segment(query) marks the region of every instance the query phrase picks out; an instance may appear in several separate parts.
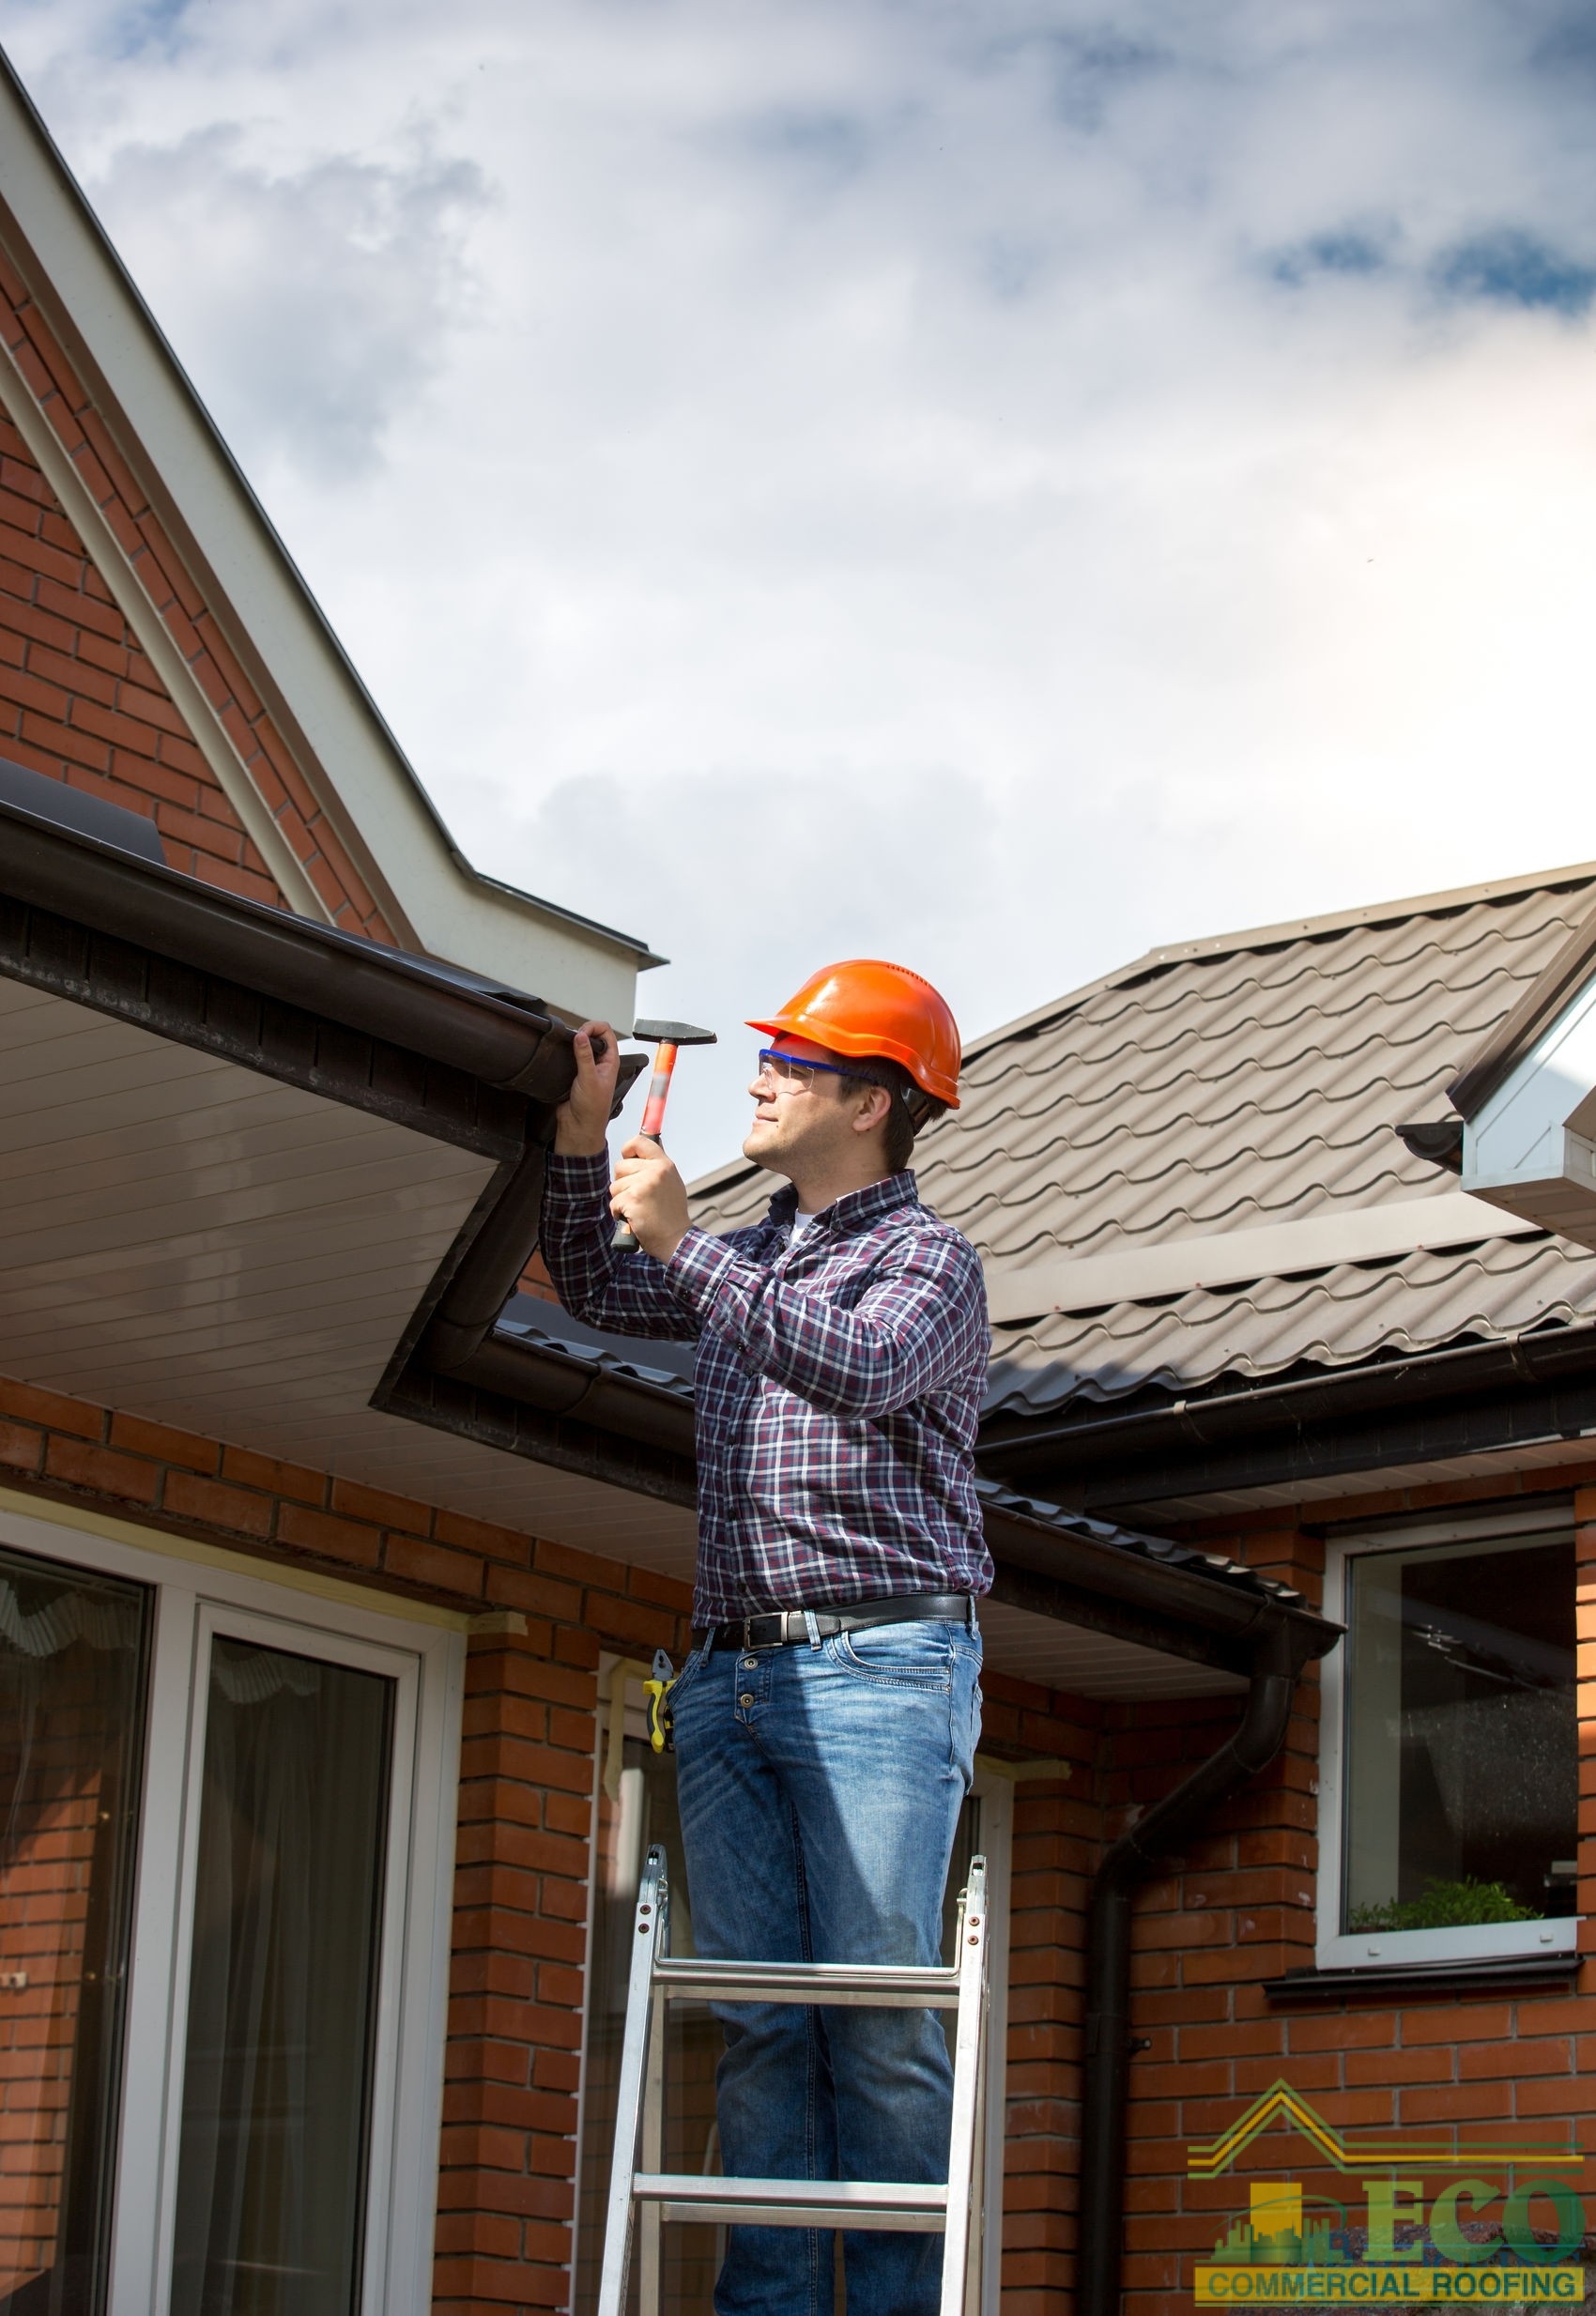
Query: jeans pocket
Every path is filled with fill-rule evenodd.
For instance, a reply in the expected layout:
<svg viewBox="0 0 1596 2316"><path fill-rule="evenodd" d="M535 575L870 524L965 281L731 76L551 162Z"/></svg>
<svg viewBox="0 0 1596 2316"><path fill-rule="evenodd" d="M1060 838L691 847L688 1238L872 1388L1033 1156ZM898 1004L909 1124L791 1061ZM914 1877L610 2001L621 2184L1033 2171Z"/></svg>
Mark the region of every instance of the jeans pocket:
<svg viewBox="0 0 1596 2316"><path fill-rule="evenodd" d="M676 1675L668 1693L668 1702L672 1709L681 1702L690 1685L697 1679L711 1653L708 1645L692 1649L683 1661L681 1671Z"/></svg>
<svg viewBox="0 0 1596 2316"><path fill-rule="evenodd" d="M869 1681L944 1693L951 1691L955 1626L930 1619L877 1625L838 1635L826 1644L835 1664L844 1671Z"/></svg>

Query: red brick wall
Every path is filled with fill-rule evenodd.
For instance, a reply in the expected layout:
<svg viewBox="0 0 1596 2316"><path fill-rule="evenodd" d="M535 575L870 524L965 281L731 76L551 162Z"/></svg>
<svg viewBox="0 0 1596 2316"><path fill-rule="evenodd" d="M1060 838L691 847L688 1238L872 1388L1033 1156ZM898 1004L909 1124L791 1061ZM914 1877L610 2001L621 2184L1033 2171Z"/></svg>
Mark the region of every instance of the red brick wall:
<svg viewBox="0 0 1596 2316"><path fill-rule="evenodd" d="M282 904L281 893L18 432L0 408L0 755L156 820L169 865L250 898ZM338 924L391 943L395 938L242 668L231 644L18 272L0 252L0 330L86 486L134 565L169 634L229 735L260 795Z"/></svg>

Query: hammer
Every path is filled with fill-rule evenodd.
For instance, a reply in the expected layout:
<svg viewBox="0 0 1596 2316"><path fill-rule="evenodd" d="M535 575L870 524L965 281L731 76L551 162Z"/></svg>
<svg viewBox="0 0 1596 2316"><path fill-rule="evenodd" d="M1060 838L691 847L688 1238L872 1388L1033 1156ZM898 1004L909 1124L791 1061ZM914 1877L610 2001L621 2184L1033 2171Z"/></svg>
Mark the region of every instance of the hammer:
<svg viewBox="0 0 1596 2316"><path fill-rule="evenodd" d="M679 1021L637 1020L631 1034L634 1040L656 1044L655 1063L639 1129L640 1133L659 1143L668 1092L680 1047L712 1045L718 1041L714 1032ZM637 1250L639 1243L624 1220L616 1224L612 1244L618 1251Z"/></svg>

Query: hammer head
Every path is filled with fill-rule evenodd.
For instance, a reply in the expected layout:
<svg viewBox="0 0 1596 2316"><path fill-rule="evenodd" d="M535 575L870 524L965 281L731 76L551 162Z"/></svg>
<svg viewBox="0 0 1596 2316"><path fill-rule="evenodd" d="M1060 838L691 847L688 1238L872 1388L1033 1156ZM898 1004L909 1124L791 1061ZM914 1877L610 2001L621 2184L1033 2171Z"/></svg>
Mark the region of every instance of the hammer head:
<svg viewBox="0 0 1596 2316"><path fill-rule="evenodd" d="M714 1045L717 1041L716 1033L688 1023L651 1019L637 1020L630 1035L636 1040L643 1042L668 1042L678 1047Z"/></svg>

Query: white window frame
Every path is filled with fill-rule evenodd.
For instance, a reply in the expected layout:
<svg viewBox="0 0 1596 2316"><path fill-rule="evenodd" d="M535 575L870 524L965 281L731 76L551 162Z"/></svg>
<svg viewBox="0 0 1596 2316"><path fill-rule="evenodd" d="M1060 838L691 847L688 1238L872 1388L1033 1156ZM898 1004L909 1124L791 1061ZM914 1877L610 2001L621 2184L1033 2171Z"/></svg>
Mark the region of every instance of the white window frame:
<svg viewBox="0 0 1596 2316"><path fill-rule="evenodd" d="M1320 1970L1363 1969L1374 1972L1399 1968L1574 1953L1577 1948L1579 1916L1412 1931L1344 1933L1341 1930L1344 1853L1345 1737L1349 1653L1345 1644L1324 1660L1322 1678L1316 1962ZM1327 1542L1325 1615L1345 1623L1350 1562L1368 1556L1417 1548L1543 1537L1549 1542L1571 1535L1573 1521L1568 1509L1518 1505L1492 1516L1388 1526L1346 1533Z"/></svg>
<svg viewBox="0 0 1596 2316"><path fill-rule="evenodd" d="M33 1517L0 1503L0 1543L39 1558L122 1578L153 1591L132 1921L115 2149L108 2316L149 2316L169 2307L192 1910L211 1636L218 1633L383 1675L395 1682L389 1815L376 2000L361 2297L365 2316L426 2316L430 2308L442 2102L465 1634L456 1622L383 1613L337 1582L253 1573L241 1557L179 1546L119 1522L89 1525Z"/></svg>
<svg viewBox="0 0 1596 2316"><path fill-rule="evenodd" d="M988 2222L984 2241L979 2316L998 2316L1001 2305L1006 2102L1007 2032L1014 1787L1014 1767L976 1754L972 1796L981 1803L981 1832L988 1870L989 1994L983 2191ZM608 1746L611 1680L620 1657L607 1650L600 1657L589 1856L588 1896L576 2131L577 2161L580 2165L586 2108L592 1945L601 1875L597 1852L602 1783ZM624 1725L627 1737L646 1739L647 1726L640 1672L627 1671ZM575 2316L580 2196L573 2216L566 2316Z"/></svg>

